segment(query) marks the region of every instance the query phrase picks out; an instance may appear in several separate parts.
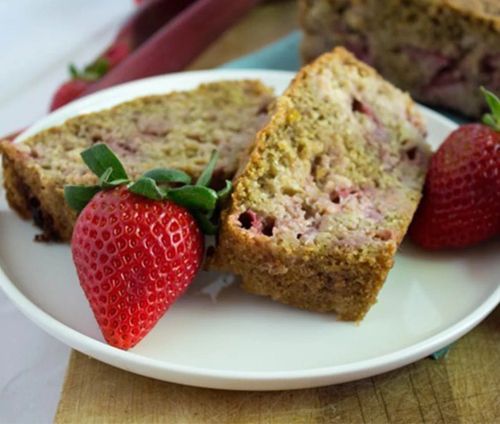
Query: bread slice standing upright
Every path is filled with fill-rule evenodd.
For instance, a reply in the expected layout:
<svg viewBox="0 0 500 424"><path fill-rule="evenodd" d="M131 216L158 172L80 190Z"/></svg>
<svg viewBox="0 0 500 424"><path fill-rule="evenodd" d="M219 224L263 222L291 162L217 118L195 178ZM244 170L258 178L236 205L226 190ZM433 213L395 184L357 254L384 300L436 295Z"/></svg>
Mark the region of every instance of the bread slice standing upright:
<svg viewBox="0 0 500 424"><path fill-rule="evenodd" d="M250 292L271 297L277 301L313 311L335 312L341 320L361 320L374 302L394 262L394 256L411 220L420 198L430 150L425 142L426 131L420 114L409 96L382 79L376 72L342 48L336 48L302 69L282 96L278 98L269 122L257 135L255 146L248 161L237 178L230 205L223 214L218 244L210 260L210 268L233 272L241 276L243 287Z"/></svg>

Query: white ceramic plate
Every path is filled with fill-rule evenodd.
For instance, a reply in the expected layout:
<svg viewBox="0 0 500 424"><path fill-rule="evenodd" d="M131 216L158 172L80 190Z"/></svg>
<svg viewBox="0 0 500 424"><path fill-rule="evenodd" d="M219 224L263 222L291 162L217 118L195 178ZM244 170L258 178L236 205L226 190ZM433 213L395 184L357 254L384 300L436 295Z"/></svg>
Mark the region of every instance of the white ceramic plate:
<svg viewBox="0 0 500 424"><path fill-rule="evenodd" d="M0 286L21 311L50 334L74 348L107 363L132 372L167 381L212 388L258 390L295 389L350 381L387 371L419 359L451 343L475 326L499 303L500 243L495 242L473 249L447 254L426 254L407 244L403 245L377 302L360 325L337 321L330 315L307 312L281 305L266 299L244 293L232 281L231 277L213 273L203 273L184 296L170 310L147 337L135 348L127 352L108 346L103 340L79 285L67 245L33 243L33 238L37 231L30 223L22 221L7 208L3 190L0 195ZM192 88L203 82L221 79L258 78L281 92L294 75L288 72L219 70L168 75L130 83L104 91L75 102L44 118L20 136L18 141L42 129L62 122L71 116L104 108L140 95ZM435 146L457 125L434 112L422 107L428 125L430 142Z"/></svg>

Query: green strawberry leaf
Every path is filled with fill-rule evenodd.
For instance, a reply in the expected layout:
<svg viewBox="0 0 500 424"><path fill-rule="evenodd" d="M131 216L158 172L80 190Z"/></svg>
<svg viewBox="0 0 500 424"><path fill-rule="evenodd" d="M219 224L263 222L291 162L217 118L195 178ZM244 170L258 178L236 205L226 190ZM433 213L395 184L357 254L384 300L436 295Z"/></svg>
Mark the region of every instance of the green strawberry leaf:
<svg viewBox="0 0 500 424"><path fill-rule="evenodd" d="M79 79L87 81L95 81L101 78L108 72L110 67L109 62L106 58L102 57L87 66L83 70L79 70L74 64L69 64L69 72L72 79Z"/></svg>
<svg viewBox="0 0 500 424"><path fill-rule="evenodd" d="M492 113L485 114L483 117L483 123L489 126L495 130L500 132L500 99L493 93L481 86L481 90L490 109Z"/></svg>
<svg viewBox="0 0 500 424"><path fill-rule="evenodd" d="M231 181L227 180L225 182L225 187L217 192L218 198L219 200L223 200L231 193L232 189L232 185Z"/></svg>
<svg viewBox="0 0 500 424"><path fill-rule="evenodd" d="M158 168L147 172L143 174L144 177L148 177L152 179L158 183L176 183L191 184L191 177L186 173L182 171L174 169L164 168Z"/></svg>
<svg viewBox="0 0 500 424"><path fill-rule="evenodd" d="M165 197L165 191L158 187L156 183L153 179L146 177L142 176L135 182L128 186L128 190L133 193L153 200L163 200Z"/></svg>
<svg viewBox="0 0 500 424"><path fill-rule="evenodd" d="M213 190L209 188L201 186L193 186L187 185L185 186L168 190L166 194L166 198L190 210L193 210L211 213L215 208L217 201L217 193Z"/></svg>
<svg viewBox="0 0 500 424"><path fill-rule="evenodd" d="M90 201L101 189L99 186L80 186L68 185L64 187L64 196L67 203L70 207L80 213Z"/></svg>
<svg viewBox="0 0 500 424"><path fill-rule="evenodd" d="M102 189L109 189L114 188L119 186L128 184L131 181L128 179L115 179L117 180L107 181L102 183L101 186Z"/></svg>
<svg viewBox="0 0 500 424"><path fill-rule="evenodd" d="M108 146L102 143L98 143L85 150L81 154L81 156L86 165L100 178L107 172L108 168L112 168L112 171L107 178L108 181L123 180L127 180L128 178L127 174L123 166L117 157Z"/></svg>
<svg viewBox="0 0 500 424"><path fill-rule="evenodd" d="M72 79L78 79L80 74L80 72L76 66L72 62L68 67L70 75Z"/></svg>
<svg viewBox="0 0 500 424"><path fill-rule="evenodd" d="M101 57L89 65L85 67L83 74L83 78L87 80L93 81L97 80L101 78L108 72L110 67L109 62L106 58Z"/></svg>
<svg viewBox="0 0 500 424"><path fill-rule="evenodd" d="M213 150L209 161L207 165L201 174L196 182L197 187L198 186L209 186L209 185L211 181L214 169L218 159L218 152L215 150Z"/></svg>
<svg viewBox="0 0 500 424"><path fill-rule="evenodd" d="M483 116L482 121L484 124L490 127L496 131L500 131L500 122L497 122L493 116L494 115L488 114L487 114Z"/></svg>
<svg viewBox="0 0 500 424"><path fill-rule="evenodd" d="M101 176L99 179L99 186L104 189L107 189L116 187L129 183L129 179L121 179L111 180L110 178L113 171L113 170L110 166Z"/></svg>
<svg viewBox="0 0 500 424"><path fill-rule="evenodd" d="M202 232L207 235L215 235L217 232L218 226L212 222L211 221L208 216L202 213L198 212L192 212L193 216L197 222Z"/></svg>

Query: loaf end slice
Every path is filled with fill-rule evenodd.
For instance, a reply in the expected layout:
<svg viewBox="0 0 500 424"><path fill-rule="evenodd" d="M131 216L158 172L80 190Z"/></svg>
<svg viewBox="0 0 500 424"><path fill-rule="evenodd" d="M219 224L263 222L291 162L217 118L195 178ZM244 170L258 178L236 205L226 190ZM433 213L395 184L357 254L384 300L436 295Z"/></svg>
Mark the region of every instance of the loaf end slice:
<svg viewBox="0 0 500 424"><path fill-rule="evenodd" d="M67 184L93 184L97 181L80 158L80 152L98 142L106 143L118 154L132 179L148 170L159 167L171 167L183 170L196 179L208 162L212 149L218 149L219 159L214 175L214 186L232 178L255 135L267 119L267 108L273 97L271 89L254 80L236 81L224 81L205 84L194 90L140 98L118 105L111 109L76 117L59 126L43 131L20 143L0 142L0 152L3 156L4 183L9 204L24 217L31 217L44 231L43 238L70 240L76 215L64 202L63 187Z"/></svg>
<svg viewBox="0 0 500 424"><path fill-rule="evenodd" d="M374 302L394 262L394 256L411 220L420 198L429 155L429 148L425 141L425 128L421 117L410 97L383 80L376 72L342 48L336 48L302 69L282 96L278 98L269 122L258 134L252 154L236 180L230 206L224 212L217 246L209 260L209 268L233 272L241 276L243 288L250 292L270 297L277 301L313 311L335 312L341 320L361 320Z"/></svg>

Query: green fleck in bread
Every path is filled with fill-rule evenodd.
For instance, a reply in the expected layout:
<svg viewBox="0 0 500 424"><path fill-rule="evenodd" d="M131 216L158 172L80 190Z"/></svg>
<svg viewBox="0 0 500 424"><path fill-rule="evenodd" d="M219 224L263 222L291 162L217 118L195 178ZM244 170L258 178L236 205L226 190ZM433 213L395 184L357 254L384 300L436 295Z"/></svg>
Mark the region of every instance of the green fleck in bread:
<svg viewBox="0 0 500 424"><path fill-rule="evenodd" d="M76 117L59 126L41 132L21 143L0 142L0 151L3 155L4 182L10 206L26 218L33 217L36 223L44 229L45 237L66 240L70 239L76 216L64 203L63 186L67 184L90 184L95 182L95 178L84 164L80 157L81 151L98 142L105 142L119 155L132 178L155 167L175 167L197 177L208 162L211 150L218 149L220 157L215 174L216 180L231 179L238 168L239 162L267 118L267 108L272 98L272 90L257 81L228 81L205 84L194 90L140 98L119 105L111 109Z"/></svg>
<svg viewBox="0 0 500 424"><path fill-rule="evenodd" d="M337 48L301 70L284 94L278 98L269 122L257 135L255 147L236 180L230 206L224 212L217 246L210 260L210 268L233 272L242 276L243 286L249 292L270 297L277 301L313 311L335 312L341 320L361 320L374 302L393 264L395 252L405 233L420 199L429 155L422 119L410 97L383 80L376 72L343 49Z"/></svg>
<svg viewBox="0 0 500 424"><path fill-rule="evenodd" d="M409 91L415 99L436 106L444 107L478 119L486 105L478 87L482 85L496 93L500 93L500 0L300 0L301 22L304 33L302 52L305 60L309 61L338 45L342 45L354 52L358 57L373 66L386 78L397 86Z"/></svg>

